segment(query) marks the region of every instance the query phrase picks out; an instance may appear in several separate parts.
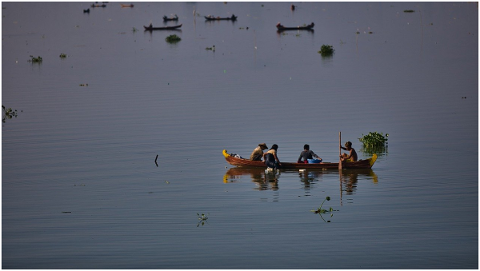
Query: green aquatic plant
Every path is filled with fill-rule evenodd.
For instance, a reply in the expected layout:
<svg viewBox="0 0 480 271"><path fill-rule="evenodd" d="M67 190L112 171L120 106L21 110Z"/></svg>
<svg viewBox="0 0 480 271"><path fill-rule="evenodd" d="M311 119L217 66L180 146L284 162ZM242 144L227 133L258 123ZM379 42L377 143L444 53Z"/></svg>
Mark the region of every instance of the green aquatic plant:
<svg viewBox="0 0 480 271"><path fill-rule="evenodd" d="M43 60L41 56L39 56L36 58L32 55L30 55L31 59L29 60L28 61L28 62L37 63L41 63Z"/></svg>
<svg viewBox="0 0 480 271"><path fill-rule="evenodd" d="M62 59L67 57L67 55L63 53L61 53L59 57L62 58Z"/></svg>
<svg viewBox="0 0 480 271"><path fill-rule="evenodd" d="M362 134L362 137L358 139L360 140L358 141L362 142L364 147L367 148L371 148L384 147L387 143L388 145L388 138L389 134L387 133L384 137L383 133L373 132L369 132L369 134L365 135Z"/></svg>
<svg viewBox="0 0 480 271"><path fill-rule="evenodd" d="M166 38L165 40L170 43L176 43L180 41L182 39L179 37L175 34L174 34L172 35L171 35L167 37Z"/></svg>
<svg viewBox="0 0 480 271"><path fill-rule="evenodd" d="M369 154L378 153L385 153L388 145L388 138L389 134L387 133L384 137L383 133L373 132L369 132L369 134L365 135L362 134L362 137L358 140L363 143L362 151Z"/></svg>
<svg viewBox="0 0 480 271"><path fill-rule="evenodd" d="M328 210L322 208L322 207L325 201L330 201L331 198L328 195L324 200L320 206L317 210L310 210L315 213L319 213L323 214L328 212L332 212L333 210L330 206L330 209ZM333 214L332 215L333 217Z"/></svg>
<svg viewBox="0 0 480 271"><path fill-rule="evenodd" d="M327 210L322 208L325 201L330 201L330 197L328 196L327 196L322 203L319 208L315 210L310 210L316 214L319 214L320 216L325 222L330 222L329 220L327 221L323 218L322 214L325 214L330 213L330 217L333 217L333 212L339 210L335 210L331 207Z"/></svg>
<svg viewBox="0 0 480 271"><path fill-rule="evenodd" d="M203 226L206 222L208 218L207 215L203 214L203 213L201 214L197 213L197 214L199 221L197 224L197 227L201 226L199 225Z"/></svg>
<svg viewBox="0 0 480 271"><path fill-rule="evenodd" d="M330 56L333 55L333 54L335 50L334 50L332 45L324 45L326 44L322 45L320 51L317 52L322 55L322 57Z"/></svg>
<svg viewBox="0 0 480 271"><path fill-rule="evenodd" d="M2 106L3 111L2 118L2 122L5 123L6 119L11 119L18 116L17 110L16 109L14 110L11 108L6 108L3 104Z"/></svg>

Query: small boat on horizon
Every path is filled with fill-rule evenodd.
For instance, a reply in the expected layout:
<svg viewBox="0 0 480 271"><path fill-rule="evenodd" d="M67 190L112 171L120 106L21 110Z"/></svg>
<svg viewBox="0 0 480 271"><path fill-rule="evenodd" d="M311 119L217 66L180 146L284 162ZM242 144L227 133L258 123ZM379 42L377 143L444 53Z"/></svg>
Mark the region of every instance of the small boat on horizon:
<svg viewBox="0 0 480 271"><path fill-rule="evenodd" d="M163 16L163 20L166 21L178 21L179 17L175 14L175 15L171 17Z"/></svg>
<svg viewBox="0 0 480 271"><path fill-rule="evenodd" d="M309 30L313 31L314 23L312 22L311 24L307 25L292 27L287 27L283 26L279 21L276 26L278 31L291 30Z"/></svg>
<svg viewBox="0 0 480 271"><path fill-rule="evenodd" d="M205 16L204 16L207 21L223 20L227 20L236 21L236 20L238 17L233 14L232 15L231 17L216 17L211 15Z"/></svg>
<svg viewBox="0 0 480 271"><path fill-rule="evenodd" d="M174 26L157 27L153 27L153 25L151 24L147 27L148 26L144 26L145 30L145 31L160 30L174 30L179 29L182 25L182 24Z"/></svg>

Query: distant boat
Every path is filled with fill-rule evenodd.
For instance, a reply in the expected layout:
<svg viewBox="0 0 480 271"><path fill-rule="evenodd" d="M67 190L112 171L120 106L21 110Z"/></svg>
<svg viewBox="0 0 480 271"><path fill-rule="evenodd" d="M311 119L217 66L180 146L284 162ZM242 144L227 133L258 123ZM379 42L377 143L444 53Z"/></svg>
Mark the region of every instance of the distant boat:
<svg viewBox="0 0 480 271"><path fill-rule="evenodd" d="M279 31L288 30L313 30L314 25L313 21L311 24L302 26L290 27L286 27L282 25L279 22L276 26Z"/></svg>
<svg viewBox="0 0 480 271"><path fill-rule="evenodd" d="M178 21L178 19L179 19L177 15L175 13L175 15L171 17L163 16L163 20L166 21Z"/></svg>
<svg viewBox="0 0 480 271"><path fill-rule="evenodd" d="M182 24L174 26L157 27L153 27L151 23L148 27L146 26L144 26L144 27L146 31L159 30L174 30L179 28L183 25Z"/></svg>
<svg viewBox="0 0 480 271"><path fill-rule="evenodd" d="M92 8L99 7L106 7L106 5L104 4L99 5L101 4L92 4L91 6Z"/></svg>
<svg viewBox="0 0 480 271"><path fill-rule="evenodd" d="M132 8L135 6L132 4L121 4L122 9L123 8L127 8L128 7Z"/></svg>
<svg viewBox="0 0 480 271"><path fill-rule="evenodd" d="M84 9L83 12L85 13L89 13L90 11L90 9Z"/></svg>
<svg viewBox="0 0 480 271"><path fill-rule="evenodd" d="M211 15L207 15L209 16L204 16L207 21L220 20L227 20L236 21L236 20L238 17L234 15L233 15L230 17L223 17L225 18L219 17L215 17Z"/></svg>

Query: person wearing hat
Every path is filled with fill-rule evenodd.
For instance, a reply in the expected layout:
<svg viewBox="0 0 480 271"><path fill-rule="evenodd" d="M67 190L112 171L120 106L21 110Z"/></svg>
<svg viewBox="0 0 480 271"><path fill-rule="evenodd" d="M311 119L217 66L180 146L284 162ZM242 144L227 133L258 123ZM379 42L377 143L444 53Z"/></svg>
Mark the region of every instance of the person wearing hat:
<svg viewBox="0 0 480 271"><path fill-rule="evenodd" d="M253 161L261 161L261 160L263 156L263 150L269 149L265 143L260 143L253 151L250 156L250 160Z"/></svg>

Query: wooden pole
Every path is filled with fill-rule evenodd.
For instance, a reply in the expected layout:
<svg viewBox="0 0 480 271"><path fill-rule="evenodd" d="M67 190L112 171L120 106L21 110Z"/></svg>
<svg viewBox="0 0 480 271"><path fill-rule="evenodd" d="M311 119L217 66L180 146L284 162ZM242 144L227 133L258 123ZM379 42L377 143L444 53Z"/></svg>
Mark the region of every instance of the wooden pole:
<svg viewBox="0 0 480 271"><path fill-rule="evenodd" d="M341 130L339 133L339 163L338 168L341 169L342 169L342 165L341 152Z"/></svg>

